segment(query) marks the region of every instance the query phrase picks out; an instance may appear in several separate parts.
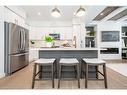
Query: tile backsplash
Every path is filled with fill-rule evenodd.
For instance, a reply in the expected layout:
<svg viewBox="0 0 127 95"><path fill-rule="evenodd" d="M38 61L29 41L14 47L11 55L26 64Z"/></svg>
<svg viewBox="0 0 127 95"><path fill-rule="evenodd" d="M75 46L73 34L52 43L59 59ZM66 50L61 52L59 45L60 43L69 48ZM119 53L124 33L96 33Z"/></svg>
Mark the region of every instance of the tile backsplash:
<svg viewBox="0 0 127 95"><path fill-rule="evenodd" d="M34 48L46 47L46 42L44 40L30 40L29 43L29 47L36 47ZM67 43L69 48L69 46L72 47L73 47L73 41L71 40L56 40L55 42L54 40L54 44L53 42L54 46L63 47L67 47L63 44ZM35 43L33 45L31 42L32 41Z"/></svg>

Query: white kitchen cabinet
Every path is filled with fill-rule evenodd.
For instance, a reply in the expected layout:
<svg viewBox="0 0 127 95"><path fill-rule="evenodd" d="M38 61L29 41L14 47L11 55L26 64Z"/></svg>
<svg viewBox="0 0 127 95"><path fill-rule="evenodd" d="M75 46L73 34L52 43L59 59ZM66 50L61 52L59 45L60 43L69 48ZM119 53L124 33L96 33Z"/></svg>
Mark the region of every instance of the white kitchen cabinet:
<svg viewBox="0 0 127 95"><path fill-rule="evenodd" d="M17 24L25 28L25 22L24 18L23 18L19 16L17 16Z"/></svg>
<svg viewBox="0 0 127 95"><path fill-rule="evenodd" d="M30 30L30 26L29 25L25 23L25 28L29 30Z"/></svg>
<svg viewBox="0 0 127 95"><path fill-rule="evenodd" d="M39 58L38 54L38 50L34 50L30 49L29 52L29 62L31 62L38 59Z"/></svg>
<svg viewBox="0 0 127 95"><path fill-rule="evenodd" d="M76 39L76 46L77 48L81 48L81 26L79 25L75 25L77 24L73 25L73 35L75 35Z"/></svg>
<svg viewBox="0 0 127 95"><path fill-rule="evenodd" d="M17 20L18 16L14 13L8 9L6 7L5 9L5 13L4 11L5 17L5 21L10 22L17 24Z"/></svg>
<svg viewBox="0 0 127 95"><path fill-rule="evenodd" d="M21 17L15 13L10 10L6 8L4 8L4 14L5 18L4 19L5 21L14 23L23 27L25 27L25 20Z"/></svg>

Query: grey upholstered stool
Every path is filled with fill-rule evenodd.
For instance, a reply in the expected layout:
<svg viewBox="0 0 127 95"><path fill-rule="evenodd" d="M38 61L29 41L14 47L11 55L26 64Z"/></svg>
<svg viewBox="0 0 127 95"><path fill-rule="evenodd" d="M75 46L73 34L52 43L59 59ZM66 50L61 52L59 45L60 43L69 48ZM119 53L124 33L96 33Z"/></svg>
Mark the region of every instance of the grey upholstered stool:
<svg viewBox="0 0 127 95"><path fill-rule="evenodd" d="M34 65L33 74L32 84L32 88L33 90L34 86L36 80L40 80L41 79L36 79L36 76L41 73L42 73L42 69L41 67L40 71L37 72L37 66L40 67L44 66L51 65L52 77L52 88L54 88L54 67L55 59L53 58L45 59L47 58L41 58L37 60L36 60Z"/></svg>
<svg viewBox="0 0 127 95"><path fill-rule="evenodd" d="M88 79L89 81L88 74L88 70L89 72L88 67L91 66L96 66L97 68L97 73L96 71L97 75L97 80L104 80L105 88L107 88L107 81L106 68L105 62L106 64L106 62L102 60L95 58L91 59L93 58L89 59L84 58L83 60L85 63L85 71L86 69L85 74L85 79L86 77L85 82L85 88L87 88L88 84ZM103 66L103 73L98 70L98 66L102 66L101 65ZM99 73L105 78L103 79L98 79L98 73Z"/></svg>
<svg viewBox="0 0 127 95"><path fill-rule="evenodd" d="M58 89L60 86L61 74L62 70L62 66L76 66L75 70L76 68L77 70L77 76L78 84L78 88L80 88L80 84L79 71L79 63L77 59L75 58L61 58L59 64L59 74L58 85Z"/></svg>

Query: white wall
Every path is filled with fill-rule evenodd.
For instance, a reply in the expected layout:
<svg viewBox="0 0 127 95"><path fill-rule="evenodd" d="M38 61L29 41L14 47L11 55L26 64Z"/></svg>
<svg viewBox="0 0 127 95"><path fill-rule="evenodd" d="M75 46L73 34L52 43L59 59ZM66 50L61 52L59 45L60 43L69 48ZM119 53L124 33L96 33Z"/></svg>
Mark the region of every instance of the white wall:
<svg viewBox="0 0 127 95"><path fill-rule="evenodd" d="M41 22L37 21L30 21L28 22L31 27L30 30L29 35L30 33L30 39L42 40L42 37L46 35L46 34L53 33L60 33L61 40L62 39L72 39L72 23L70 22L65 22L67 21L59 22L61 21L57 22L53 22L43 21L45 22L39 21Z"/></svg>
<svg viewBox="0 0 127 95"><path fill-rule="evenodd" d="M3 8L4 7L0 6L0 77L3 77L4 75L4 22L3 24L4 18L3 20L4 16L4 13Z"/></svg>
<svg viewBox="0 0 127 95"><path fill-rule="evenodd" d="M121 43L121 25L123 25L119 22L106 21L104 22L98 23L97 25L98 39L98 45L100 49L103 47L114 47L119 48L119 54L100 54L100 56L99 57L103 59L121 59L121 46L122 48ZM120 41L118 42L101 42L101 31L120 31Z"/></svg>
<svg viewBox="0 0 127 95"><path fill-rule="evenodd" d="M122 26L127 26L127 21L120 22L122 23Z"/></svg>

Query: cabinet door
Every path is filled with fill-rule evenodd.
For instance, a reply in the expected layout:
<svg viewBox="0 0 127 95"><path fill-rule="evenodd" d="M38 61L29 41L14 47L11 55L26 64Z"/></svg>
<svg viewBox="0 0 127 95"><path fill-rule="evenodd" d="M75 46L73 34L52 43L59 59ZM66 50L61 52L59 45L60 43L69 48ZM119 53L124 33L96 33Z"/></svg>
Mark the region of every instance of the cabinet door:
<svg viewBox="0 0 127 95"><path fill-rule="evenodd" d="M23 27L25 27L25 21L22 17L18 16L17 17L17 24Z"/></svg>
<svg viewBox="0 0 127 95"><path fill-rule="evenodd" d="M18 16L14 13L8 9L6 7L5 9L5 21L10 22L17 24L19 22L17 20Z"/></svg>
<svg viewBox="0 0 127 95"><path fill-rule="evenodd" d="M25 27L25 20L24 19L13 12L6 8L4 8L5 20L5 21L14 23L23 27Z"/></svg>
<svg viewBox="0 0 127 95"><path fill-rule="evenodd" d="M39 58L38 55L38 50L29 50L29 62L30 62Z"/></svg>

